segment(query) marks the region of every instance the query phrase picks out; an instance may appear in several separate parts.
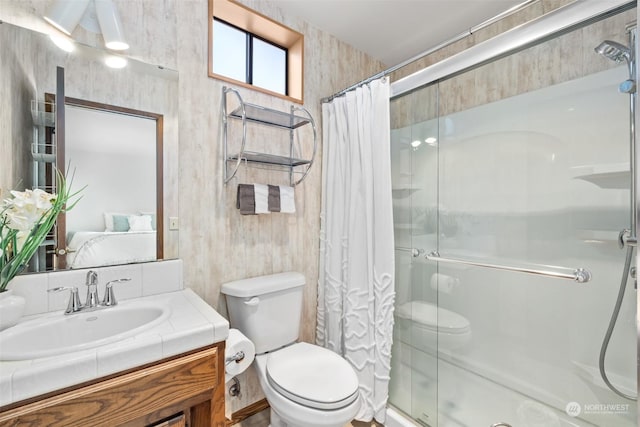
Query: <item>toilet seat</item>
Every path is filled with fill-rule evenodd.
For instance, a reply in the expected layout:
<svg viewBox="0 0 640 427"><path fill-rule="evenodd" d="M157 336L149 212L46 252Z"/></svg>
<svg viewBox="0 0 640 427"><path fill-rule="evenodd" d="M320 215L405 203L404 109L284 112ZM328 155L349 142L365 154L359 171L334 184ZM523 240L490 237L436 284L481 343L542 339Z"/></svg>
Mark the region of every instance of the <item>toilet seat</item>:
<svg viewBox="0 0 640 427"><path fill-rule="evenodd" d="M328 410L341 408L353 403L358 396L358 379L354 370L346 360L330 350L314 345L306 343L297 343L268 354L266 365L266 374L269 384L280 394L295 402L308 407Z"/></svg>
<svg viewBox="0 0 640 427"><path fill-rule="evenodd" d="M395 312L398 317L415 322L425 329L452 334L463 334L470 331L470 323L466 318L456 313L440 307L426 301L412 301L398 306Z"/></svg>

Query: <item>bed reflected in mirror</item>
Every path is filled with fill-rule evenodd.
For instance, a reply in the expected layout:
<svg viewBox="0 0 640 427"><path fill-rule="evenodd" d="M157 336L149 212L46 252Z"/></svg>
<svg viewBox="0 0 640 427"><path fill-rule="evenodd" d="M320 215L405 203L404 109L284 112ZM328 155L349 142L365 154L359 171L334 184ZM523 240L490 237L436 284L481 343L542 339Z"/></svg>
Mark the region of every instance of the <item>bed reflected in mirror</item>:
<svg viewBox="0 0 640 427"><path fill-rule="evenodd" d="M0 198L10 191L36 187L53 192L54 167L63 170L67 175L75 173L72 191L86 186L79 202L58 224L62 228L50 235L22 273L29 273L173 259L178 257L179 230L169 226L171 216L178 224L178 72L169 68L126 57L124 68L110 68L106 62L114 53L72 41L73 51L63 51L45 34L0 21L0 76L5 84L0 85L0 96L10 101L0 114ZM131 133L132 122L146 124L146 136ZM55 120L35 120L41 117L55 116ZM92 114L100 120L89 119Z"/></svg>
<svg viewBox="0 0 640 427"><path fill-rule="evenodd" d="M73 186L78 189L83 188L81 201L66 214L66 221L59 221L58 235L66 237L66 267L72 269L152 261L163 258L162 205L157 202L162 200L162 131L163 117L157 114L80 100L67 98L65 102L65 142L64 151L65 163L69 168L67 174L73 178Z"/></svg>

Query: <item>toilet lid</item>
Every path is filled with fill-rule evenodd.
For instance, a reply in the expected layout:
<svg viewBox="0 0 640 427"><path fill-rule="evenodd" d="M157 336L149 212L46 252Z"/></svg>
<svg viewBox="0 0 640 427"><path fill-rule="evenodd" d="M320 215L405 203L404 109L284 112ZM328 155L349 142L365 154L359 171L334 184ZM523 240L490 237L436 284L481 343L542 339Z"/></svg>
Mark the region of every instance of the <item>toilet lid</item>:
<svg viewBox="0 0 640 427"><path fill-rule="evenodd" d="M358 379L354 370L346 360L330 350L314 345L306 343L296 343L269 354L266 365L267 378L269 382L279 393L296 402L306 406L321 409L336 409L349 405L358 397Z"/></svg>
<svg viewBox="0 0 640 427"><path fill-rule="evenodd" d="M395 311L396 315L401 318L414 321L424 327L442 332L453 333L463 333L470 330L470 323L466 318L456 313L434 305L426 301L411 301L397 307Z"/></svg>

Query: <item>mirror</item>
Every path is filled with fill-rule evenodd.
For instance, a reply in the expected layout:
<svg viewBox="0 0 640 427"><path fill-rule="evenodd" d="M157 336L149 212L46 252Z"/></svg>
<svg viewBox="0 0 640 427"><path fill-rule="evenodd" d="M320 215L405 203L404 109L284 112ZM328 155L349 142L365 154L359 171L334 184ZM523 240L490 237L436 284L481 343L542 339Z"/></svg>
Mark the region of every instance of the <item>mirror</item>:
<svg viewBox="0 0 640 427"><path fill-rule="evenodd" d="M156 202L162 199L162 130L163 119L161 115L102 104L91 103L67 97L65 101L65 122L64 163L72 166L71 171L76 188L92 189L82 193L82 201L66 214L66 221L59 221L57 235L65 238L58 240L58 247L66 247L65 252L57 257L58 266L64 262L70 269L151 261L163 258L163 230L162 205Z"/></svg>
<svg viewBox="0 0 640 427"><path fill-rule="evenodd" d="M67 168L67 177L75 175L73 189L84 187L82 199L63 221L65 228L57 237L58 243L42 249L38 258L28 266L31 272L63 268L82 268L175 258L178 254L178 231L169 229L169 217L177 217L178 77L176 71L119 56L127 65L118 69L105 66L105 59L114 55L103 50L75 43L73 52L62 51L48 35L6 23L0 23L0 96L10 101L10 107L0 112L0 191L3 199L11 189L21 190L38 186L50 191L52 165ZM65 119L54 123L42 122L36 119L53 115L52 94L56 94L56 67L64 68ZM55 138L65 134L65 144L55 143Z"/></svg>

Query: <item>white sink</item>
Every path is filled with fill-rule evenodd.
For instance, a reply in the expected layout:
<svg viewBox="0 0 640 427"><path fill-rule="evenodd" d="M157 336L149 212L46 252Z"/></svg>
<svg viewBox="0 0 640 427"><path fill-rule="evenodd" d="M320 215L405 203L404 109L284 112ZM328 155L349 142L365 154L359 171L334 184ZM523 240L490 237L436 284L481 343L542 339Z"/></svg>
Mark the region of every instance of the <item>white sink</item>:
<svg viewBox="0 0 640 427"><path fill-rule="evenodd" d="M25 322L0 332L0 361L9 361L35 359L63 354L93 348L125 339L135 335L158 324L166 319L170 313L170 308L160 305L132 305L120 305L95 311L66 315L59 313L49 315Z"/></svg>

